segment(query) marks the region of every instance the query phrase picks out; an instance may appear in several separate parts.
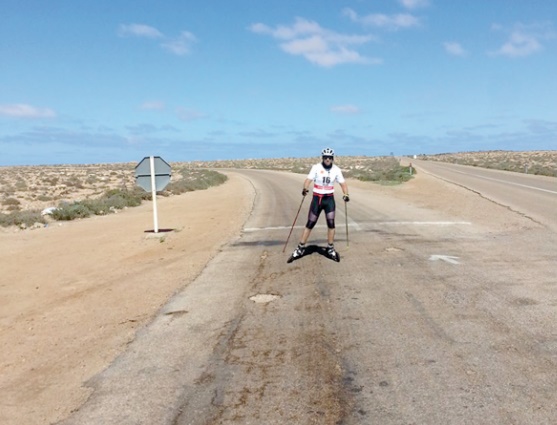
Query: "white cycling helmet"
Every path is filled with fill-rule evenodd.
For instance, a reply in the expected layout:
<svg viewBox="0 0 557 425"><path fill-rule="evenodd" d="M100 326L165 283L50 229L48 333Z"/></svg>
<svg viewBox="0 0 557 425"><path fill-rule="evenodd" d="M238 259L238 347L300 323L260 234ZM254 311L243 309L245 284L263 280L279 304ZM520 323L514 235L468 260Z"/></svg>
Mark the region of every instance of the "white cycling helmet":
<svg viewBox="0 0 557 425"><path fill-rule="evenodd" d="M323 157L324 156L330 156L334 157L335 154L333 149L326 147L328 148L323 149L321 153Z"/></svg>

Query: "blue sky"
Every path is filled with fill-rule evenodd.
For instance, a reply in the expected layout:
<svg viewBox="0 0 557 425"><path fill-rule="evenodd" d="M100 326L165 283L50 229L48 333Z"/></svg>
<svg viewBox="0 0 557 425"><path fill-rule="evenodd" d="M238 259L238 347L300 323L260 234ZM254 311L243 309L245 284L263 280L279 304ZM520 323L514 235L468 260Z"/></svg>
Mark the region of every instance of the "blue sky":
<svg viewBox="0 0 557 425"><path fill-rule="evenodd" d="M485 150L557 150L557 2L552 0L88 0L0 0L0 165L72 164L138 161L145 156L158 155L169 161L319 156L322 147L331 146L338 155L397 155Z"/></svg>

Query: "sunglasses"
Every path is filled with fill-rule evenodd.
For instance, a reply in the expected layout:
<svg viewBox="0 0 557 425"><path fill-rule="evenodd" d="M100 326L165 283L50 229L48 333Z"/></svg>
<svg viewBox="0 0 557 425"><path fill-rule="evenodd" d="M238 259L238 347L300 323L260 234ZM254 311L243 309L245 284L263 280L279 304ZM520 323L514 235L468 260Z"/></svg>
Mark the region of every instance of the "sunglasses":
<svg viewBox="0 0 557 425"><path fill-rule="evenodd" d="M323 160L331 160L331 161L335 158L332 156L323 156Z"/></svg>

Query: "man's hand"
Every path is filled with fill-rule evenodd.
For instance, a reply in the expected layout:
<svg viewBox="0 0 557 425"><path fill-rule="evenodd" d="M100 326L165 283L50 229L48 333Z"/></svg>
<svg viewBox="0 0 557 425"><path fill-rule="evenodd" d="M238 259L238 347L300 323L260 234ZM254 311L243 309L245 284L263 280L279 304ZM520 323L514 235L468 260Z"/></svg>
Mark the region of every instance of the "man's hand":
<svg viewBox="0 0 557 425"><path fill-rule="evenodd" d="M343 199L345 202L349 202L350 200L349 194L345 194L343 197Z"/></svg>
<svg viewBox="0 0 557 425"><path fill-rule="evenodd" d="M302 196L306 196L309 191L307 190L309 189L303 188L302 192Z"/></svg>

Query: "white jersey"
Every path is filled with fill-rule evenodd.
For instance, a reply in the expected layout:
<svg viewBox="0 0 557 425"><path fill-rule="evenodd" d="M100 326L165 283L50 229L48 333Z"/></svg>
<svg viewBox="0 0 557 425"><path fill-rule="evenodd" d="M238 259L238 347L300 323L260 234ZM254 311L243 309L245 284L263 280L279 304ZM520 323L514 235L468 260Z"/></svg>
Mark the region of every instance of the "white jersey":
<svg viewBox="0 0 557 425"><path fill-rule="evenodd" d="M308 180L313 180L314 184L313 193L318 194L325 195L334 193L334 182L343 183L345 182L342 172L339 167L333 164L329 170L325 169L321 163L313 165L307 177Z"/></svg>

